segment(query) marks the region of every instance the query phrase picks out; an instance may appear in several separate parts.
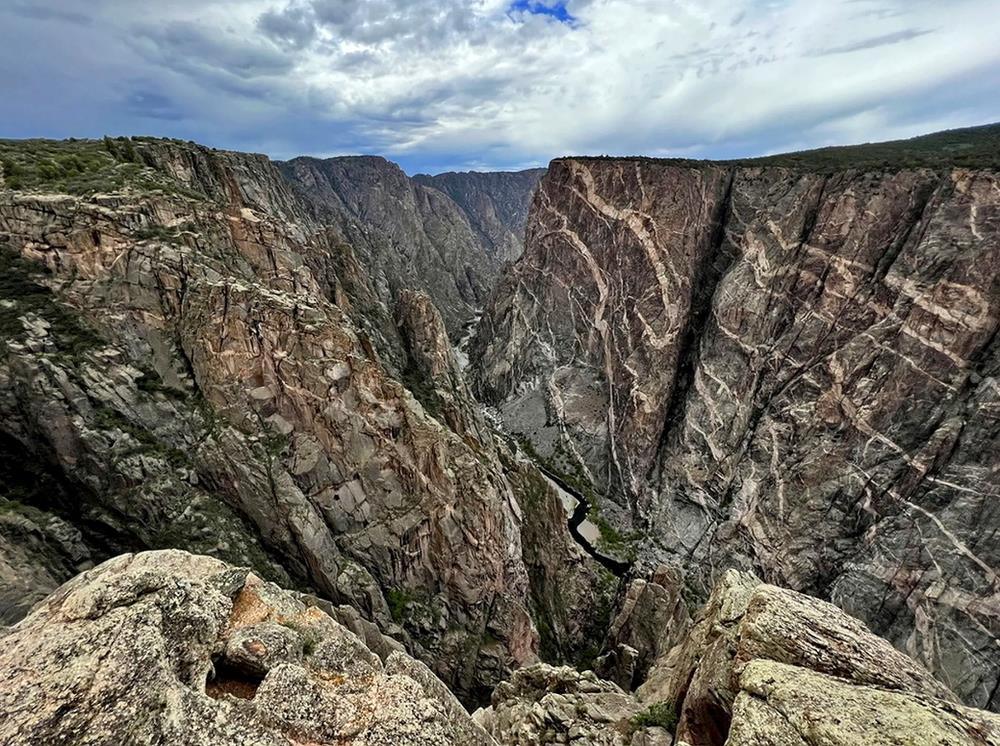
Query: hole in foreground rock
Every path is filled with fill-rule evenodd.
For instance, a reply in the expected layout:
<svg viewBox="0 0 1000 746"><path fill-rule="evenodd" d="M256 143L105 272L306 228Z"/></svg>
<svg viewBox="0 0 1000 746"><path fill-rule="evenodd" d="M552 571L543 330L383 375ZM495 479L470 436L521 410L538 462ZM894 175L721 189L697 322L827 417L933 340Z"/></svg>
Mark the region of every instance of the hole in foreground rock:
<svg viewBox="0 0 1000 746"><path fill-rule="evenodd" d="M262 675L253 674L236 668L229 664L223 659L219 659L214 662L214 676L210 675L205 687L205 693L212 698L219 699L228 694L240 699L249 700L253 699L263 679Z"/></svg>

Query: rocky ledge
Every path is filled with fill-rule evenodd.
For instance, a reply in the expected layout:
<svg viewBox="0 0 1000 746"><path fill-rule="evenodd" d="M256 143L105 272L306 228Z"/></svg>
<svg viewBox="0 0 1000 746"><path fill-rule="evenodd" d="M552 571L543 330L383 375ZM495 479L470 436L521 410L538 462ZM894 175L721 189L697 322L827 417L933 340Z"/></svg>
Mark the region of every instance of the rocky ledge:
<svg viewBox="0 0 1000 746"><path fill-rule="evenodd" d="M1000 174L987 158L982 168L957 168L920 158L873 165L864 146L832 168L816 155L743 164L576 158L556 160L538 187L522 257L502 277L470 350L472 390L500 410L507 428L527 441L548 468L594 496L590 501L647 570L664 563L683 570L692 596L703 599L726 568L752 568L779 584L832 600L934 671L970 705L999 708L1000 640L998 454L1000 374Z"/></svg>
<svg viewBox="0 0 1000 746"><path fill-rule="evenodd" d="M833 605L763 583L744 573L728 572L694 620L677 619L659 630L667 651L656 660L645 684L633 693L590 672L539 664L520 669L495 689L490 706L470 715L437 677L349 607L337 607L310 595L280 589L247 569L173 549L121 555L75 577L36 606L30 615L2 635L0 691L0 742L24 744L294 744L486 744L571 744L597 746L752 746L866 746L884 744L939 744L979 746L1000 744L1000 716L958 705L954 696L921 667Z"/></svg>
<svg viewBox="0 0 1000 746"><path fill-rule="evenodd" d="M1000 743L1000 716L958 705L955 696L919 665L856 620L825 601L763 583L749 575L731 570L720 580L707 604L690 621L679 616L657 630L665 652L657 658L644 684L634 694L591 673L539 664L519 671L494 691L491 707L475 713L474 718L502 744L566 744L612 746L772 746L876 746L884 744L939 744L979 746Z"/></svg>
<svg viewBox="0 0 1000 746"><path fill-rule="evenodd" d="M257 575L214 559L173 550L122 555L78 576L50 596L3 638L0 666L5 673L0 684L0 742L10 744L282 744L484 744L491 740L428 668L401 651L401 647L347 611L263 581Z"/></svg>

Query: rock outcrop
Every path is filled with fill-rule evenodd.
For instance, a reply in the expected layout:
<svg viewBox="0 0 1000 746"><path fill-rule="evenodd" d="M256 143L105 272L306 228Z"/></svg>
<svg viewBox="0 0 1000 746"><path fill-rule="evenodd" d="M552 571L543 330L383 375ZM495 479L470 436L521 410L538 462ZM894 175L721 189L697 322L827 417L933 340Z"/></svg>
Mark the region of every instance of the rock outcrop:
<svg viewBox="0 0 1000 746"><path fill-rule="evenodd" d="M5 473L28 463L47 474L53 489L38 491L29 473L10 487L12 498L62 519L82 533L81 542L44 555L0 530L0 558L20 566L39 557L42 593L86 562L137 549L179 547L253 567L263 577L307 587L338 604L348 604L386 631L398 636L464 697L482 700L513 665L534 661L537 638L528 614L528 592L515 495L491 450L462 437L427 411L398 379L408 357L391 313L382 305L340 233L314 220L267 158L222 152L170 141L127 140L130 161L120 163L98 143L60 146L91 149L127 180L112 193L83 196L45 193L44 188L0 192L0 240L4 273L0 296L0 432ZM4 606L23 589L0 569ZM387 363L379 349L392 337L396 364ZM377 301L384 315L372 321L363 308Z"/></svg>
<svg viewBox="0 0 1000 746"><path fill-rule="evenodd" d="M864 625L829 603L764 583L748 575L733 570L725 574L691 627L664 628L674 644L654 662L648 676L637 693L642 702L667 702L677 708L677 737L693 746L724 743L733 715L733 702L740 690L740 678L746 666L753 660L771 660L834 676L856 683L929 696L950 704L955 701L954 695L916 662L870 632Z"/></svg>
<svg viewBox="0 0 1000 746"><path fill-rule="evenodd" d="M728 567L755 568L773 582L831 599L922 662L968 703L996 709L1000 666L1000 512L994 471L1000 467L998 400L1000 301L1000 176L994 168L946 167L949 150L931 158L916 146L902 153L876 146L866 150L770 159L760 163L698 163L629 159L561 159L553 162L536 195L523 255L502 278L480 325L471 353L474 391L502 411L507 428L526 437L550 469L591 485L605 519L633 544L645 568L666 563L682 569L693 597L704 598L714 579ZM978 135L955 133L954 144Z"/></svg>
<svg viewBox="0 0 1000 746"><path fill-rule="evenodd" d="M641 710L638 701L611 682L601 680L591 672L582 673L570 668L538 664L516 671L510 682L504 682L495 690L490 708L474 713L475 719L501 743L519 746L533 746L537 744L573 744L593 746L623 746L632 740L628 722Z"/></svg>
<svg viewBox="0 0 1000 746"><path fill-rule="evenodd" d="M266 582L245 568L236 568L211 558L169 550L116 557L68 582L1 638L0 742L29 746L58 743L87 744L187 744L196 745L320 743L463 745L477 746L495 743L424 665L388 645L371 646L307 598Z"/></svg>
<svg viewBox="0 0 1000 746"><path fill-rule="evenodd" d="M633 690L648 679L652 665L667 654L689 630L692 624L689 602L684 596L683 578L677 570L661 565L648 579L634 578L627 583L603 643L604 653L596 662L595 670L604 677L612 680L628 690Z"/></svg>
<svg viewBox="0 0 1000 746"><path fill-rule="evenodd" d="M512 456L501 444L499 452L523 517L521 524L522 556L529 580L531 610L540 638L539 655L548 663L568 664L583 669L593 668L611 621L620 581L586 552L568 530L568 520L574 509L565 504L557 489L530 461Z"/></svg>
<svg viewBox="0 0 1000 746"><path fill-rule="evenodd" d="M489 706L470 715L434 673L349 607L337 607L310 595L281 589L247 569L175 549L120 555L78 575L35 606L28 616L1 634L0 741L30 746L46 744L181 743L201 745L313 743L479 745L578 744L582 746L751 746L859 746L873 744L946 744L976 746L1000 743L1000 716L961 706L927 671L830 604L729 571L694 622L662 628L660 638L674 644L658 658L645 685L635 694L589 672L541 664L521 668L494 690Z"/></svg>
<svg viewBox="0 0 1000 746"><path fill-rule="evenodd" d="M593 674L541 664L518 670L494 691L491 706L472 716L501 743L526 744L546 743L622 745L753 746L853 746L891 744L946 744L974 746L1000 743L1000 716L956 704L956 698L925 669L830 603L763 583L746 573L727 572L693 622L680 617L659 629L657 639L668 648L658 656L645 683L635 694ZM660 574L658 583L630 588L631 621L637 606L666 608L672 580Z"/></svg>
<svg viewBox="0 0 1000 746"><path fill-rule="evenodd" d="M0 504L0 626L13 623L25 616L32 606L61 584L66 578L93 566L94 549L88 545L79 529L69 522L55 515L22 503L4 499Z"/></svg>
<svg viewBox="0 0 1000 746"><path fill-rule="evenodd" d="M484 448L493 449L493 438L478 404L469 390L453 347L449 341L443 320L429 296L416 291L402 290L397 305L397 321L407 353L408 365L403 375L408 387L427 409L437 416L460 437L476 439Z"/></svg>
<svg viewBox="0 0 1000 746"><path fill-rule="evenodd" d="M955 705L923 696L865 686L856 686L842 680L772 661L753 661L745 669L740 680L741 691L735 702L733 725L726 744L730 746L864 746L899 743L991 746L1000 743L1000 717L991 713Z"/></svg>

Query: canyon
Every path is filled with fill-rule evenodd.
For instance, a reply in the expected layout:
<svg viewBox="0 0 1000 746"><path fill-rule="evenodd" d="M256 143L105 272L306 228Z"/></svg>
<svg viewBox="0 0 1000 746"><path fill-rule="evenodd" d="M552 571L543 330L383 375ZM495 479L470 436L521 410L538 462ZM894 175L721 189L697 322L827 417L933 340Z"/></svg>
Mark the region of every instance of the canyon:
<svg viewBox="0 0 1000 746"><path fill-rule="evenodd" d="M1000 743L1000 610L997 472L1000 184L995 125L907 141L732 162L567 157L530 172L410 176L381 157L299 158L283 162L171 140L0 141L0 617L4 665L2 737L29 732L29 742L111 743L123 721L133 742L402 743L756 744L887 743L894 729L949 743Z"/></svg>

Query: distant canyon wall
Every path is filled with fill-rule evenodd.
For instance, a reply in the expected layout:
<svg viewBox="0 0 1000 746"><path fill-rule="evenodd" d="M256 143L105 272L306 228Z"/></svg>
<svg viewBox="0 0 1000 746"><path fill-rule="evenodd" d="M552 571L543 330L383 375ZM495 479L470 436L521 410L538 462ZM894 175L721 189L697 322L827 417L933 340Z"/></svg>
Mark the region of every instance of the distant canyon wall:
<svg viewBox="0 0 1000 746"><path fill-rule="evenodd" d="M455 339L489 298L503 263L520 256L529 203L544 169L511 173L470 173L409 177L395 164L377 156L350 156L322 160L302 157L277 165L324 223L336 224L370 272L372 283L382 297L396 296L403 288L427 292L440 310L451 337Z"/></svg>

